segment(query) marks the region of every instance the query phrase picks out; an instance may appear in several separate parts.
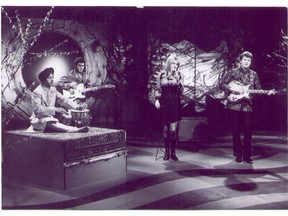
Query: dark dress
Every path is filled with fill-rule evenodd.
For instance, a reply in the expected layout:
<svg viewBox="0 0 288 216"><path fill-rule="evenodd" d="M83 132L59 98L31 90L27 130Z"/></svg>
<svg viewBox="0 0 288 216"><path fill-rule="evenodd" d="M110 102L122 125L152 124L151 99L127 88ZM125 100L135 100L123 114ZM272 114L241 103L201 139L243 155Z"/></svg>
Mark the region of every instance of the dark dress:
<svg viewBox="0 0 288 216"><path fill-rule="evenodd" d="M180 76L174 77L173 78L169 80L168 78L163 75L160 76L161 88L161 96L159 102L160 100L160 109L161 117L163 124L167 124L172 123L177 121L181 119L180 112L181 106L180 102L181 86L179 79L180 81Z"/></svg>

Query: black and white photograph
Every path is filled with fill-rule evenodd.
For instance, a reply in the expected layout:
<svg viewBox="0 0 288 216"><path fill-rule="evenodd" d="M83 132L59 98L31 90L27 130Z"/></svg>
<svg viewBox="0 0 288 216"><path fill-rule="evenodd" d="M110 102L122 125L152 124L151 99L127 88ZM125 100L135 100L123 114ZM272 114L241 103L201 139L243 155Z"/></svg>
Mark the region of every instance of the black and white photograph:
<svg viewBox="0 0 288 216"><path fill-rule="evenodd" d="M287 94L288 49L288 11L286 6L210 6L100 5L52 5L48 2L44 5L10 5L2 2L1 10L1 208L4 213L13 210L142 210L165 210L164 214L173 210L184 210L190 212L210 210L288 210Z"/></svg>

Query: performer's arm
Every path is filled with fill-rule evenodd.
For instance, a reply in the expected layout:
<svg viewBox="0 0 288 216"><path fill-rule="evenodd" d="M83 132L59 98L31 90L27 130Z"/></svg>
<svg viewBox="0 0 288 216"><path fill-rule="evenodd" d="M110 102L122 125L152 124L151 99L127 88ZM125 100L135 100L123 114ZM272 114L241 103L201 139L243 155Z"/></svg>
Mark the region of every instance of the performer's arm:
<svg viewBox="0 0 288 216"><path fill-rule="evenodd" d="M184 77L180 71L179 72L180 80L179 80L181 91L182 93L184 90Z"/></svg>
<svg viewBox="0 0 288 216"><path fill-rule="evenodd" d="M225 91L226 94L228 94L232 92L228 84L233 80L234 76L234 75L233 71L228 71L230 72L226 73L222 79L222 80L219 85L219 88L224 91Z"/></svg>
<svg viewBox="0 0 288 216"><path fill-rule="evenodd" d="M83 81L84 79L84 84L85 88L87 88L91 87L91 83L89 78L88 77L86 73L83 78L84 78Z"/></svg>
<svg viewBox="0 0 288 216"><path fill-rule="evenodd" d="M55 115L56 109L56 107L51 107L43 106L42 103L42 95L36 92L33 92L31 96L32 96L32 103L35 115L40 118L42 117L46 117L50 115Z"/></svg>
<svg viewBox="0 0 288 216"><path fill-rule="evenodd" d="M61 77L59 82L57 84L57 88L68 91L69 90L72 88L76 88L77 84L77 82L73 76L72 77L69 73L67 74L66 75Z"/></svg>
<svg viewBox="0 0 288 216"><path fill-rule="evenodd" d="M258 74L256 73L255 72L254 85L254 89L261 89L261 85Z"/></svg>
<svg viewBox="0 0 288 216"><path fill-rule="evenodd" d="M61 93L56 90L55 89L56 97L56 103L60 105L61 106L65 107L67 109L75 109L80 105L76 104L78 103L68 98L64 97Z"/></svg>
<svg viewBox="0 0 288 216"><path fill-rule="evenodd" d="M155 103L154 101L156 108L160 108L160 104L159 100L161 96L161 82L160 84L161 80L160 82L161 76L161 72L160 72L157 78L156 83L155 98Z"/></svg>

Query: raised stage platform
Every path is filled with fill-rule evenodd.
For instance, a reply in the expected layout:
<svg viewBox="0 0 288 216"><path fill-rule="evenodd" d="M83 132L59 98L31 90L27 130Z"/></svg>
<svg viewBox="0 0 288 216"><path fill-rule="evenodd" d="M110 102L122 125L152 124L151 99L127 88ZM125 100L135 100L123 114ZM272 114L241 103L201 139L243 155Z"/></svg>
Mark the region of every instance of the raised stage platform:
<svg viewBox="0 0 288 216"><path fill-rule="evenodd" d="M58 189L66 189L76 187L85 184L123 174L125 174L127 170L126 132L123 130L119 130L91 127L88 133L53 133L27 132L23 130L8 131L3 133L2 149L3 155L2 168L4 176L10 179L28 183L29 184Z"/></svg>

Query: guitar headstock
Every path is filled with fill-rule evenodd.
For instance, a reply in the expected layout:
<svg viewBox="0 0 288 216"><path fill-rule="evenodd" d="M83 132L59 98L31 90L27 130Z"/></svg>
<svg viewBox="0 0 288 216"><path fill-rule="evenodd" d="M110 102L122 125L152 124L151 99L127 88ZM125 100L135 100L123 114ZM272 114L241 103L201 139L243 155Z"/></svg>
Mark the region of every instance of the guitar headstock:
<svg viewBox="0 0 288 216"><path fill-rule="evenodd" d="M285 94L287 91L286 87L285 89L277 90L273 89L268 91L268 93L266 94L270 95L281 94Z"/></svg>
<svg viewBox="0 0 288 216"><path fill-rule="evenodd" d="M276 93L281 94L288 92L287 91L287 89L285 88L277 91L276 92Z"/></svg>

